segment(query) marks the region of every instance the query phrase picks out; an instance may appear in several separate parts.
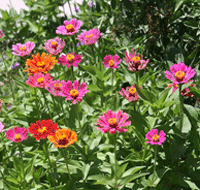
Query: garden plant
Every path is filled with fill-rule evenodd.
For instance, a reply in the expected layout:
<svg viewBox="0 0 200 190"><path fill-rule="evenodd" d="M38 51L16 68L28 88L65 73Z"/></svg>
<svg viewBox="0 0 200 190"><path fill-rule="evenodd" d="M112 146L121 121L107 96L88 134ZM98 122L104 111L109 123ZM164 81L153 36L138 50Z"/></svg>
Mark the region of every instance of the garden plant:
<svg viewBox="0 0 200 190"><path fill-rule="evenodd" d="M192 190L200 189L200 106L199 102L200 94L200 73L199 69L200 59L200 0L100 0L92 1L84 0L80 3L74 3L76 13L73 13L70 0L23 0L30 10L21 9L19 14L12 5L8 11L0 9L0 156L0 189L5 190L115 190ZM67 3L71 11L66 12L63 6Z"/></svg>

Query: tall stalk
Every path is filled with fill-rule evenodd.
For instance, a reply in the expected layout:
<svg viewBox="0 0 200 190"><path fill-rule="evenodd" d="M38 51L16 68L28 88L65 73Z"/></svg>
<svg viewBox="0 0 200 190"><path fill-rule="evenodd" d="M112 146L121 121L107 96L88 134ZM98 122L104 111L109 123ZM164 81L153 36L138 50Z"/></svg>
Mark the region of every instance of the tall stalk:
<svg viewBox="0 0 200 190"><path fill-rule="evenodd" d="M118 189L117 186L117 179L118 181L117 176L117 169L118 171L117 164L117 152L116 148L117 142L117 134L114 134L114 153L115 167L114 171L115 175L114 178L115 176L115 187L113 188Z"/></svg>
<svg viewBox="0 0 200 190"><path fill-rule="evenodd" d="M182 131L183 117L183 104L181 92L182 90L182 84L179 84L179 89L178 87L179 91L179 110L180 124L180 130Z"/></svg>

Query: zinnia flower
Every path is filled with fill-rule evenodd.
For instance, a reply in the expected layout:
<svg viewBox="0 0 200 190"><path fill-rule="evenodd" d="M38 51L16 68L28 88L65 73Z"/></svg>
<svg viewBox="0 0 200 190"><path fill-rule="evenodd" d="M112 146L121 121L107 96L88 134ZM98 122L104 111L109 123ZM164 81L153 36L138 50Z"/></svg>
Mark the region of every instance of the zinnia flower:
<svg viewBox="0 0 200 190"><path fill-rule="evenodd" d="M4 126L2 122L0 122L0 133L4 132L6 130L3 130Z"/></svg>
<svg viewBox="0 0 200 190"><path fill-rule="evenodd" d="M111 132L109 133L114 134L117 132L115 131L122 132L127 132L127 129L123 127L131 125L131 121L127 121L127 119L130 117L126 114L128 113L123 113L122 109L121 111L120 109L118 113L114 113L113 111L109 110L108 110L106 114L105 112L103 116L99 116L99 119L97 119L97 123L94 124L100 127L97 127L97 130L103 131L101 132L106 133Z"/></svg>
<svg viewBox="0 0 200 190"><path fill-rule="evenodd" d="M165 72L167 79L168 79L177 84L179 84L184 83L184 84L189 82L193 80L189 80L195 75L196 71L189 66L188 68L184 63L179 62L178 64L174 64L173 66L170 66L170 71L165 71Z"/></svg>
<svg viewBox="0 0 200 190"><path fill-rule="evenodd" d="M78 32L79 29L82 25L82 21L78 20L76 20L75 18L69 21L65 20L64 23L65 24L58 27L57 28L56 32L57 34L68 35L73 35Z"/></svg>
<svg viewBox="0 0 200 190"><path fill-rule="evenodd" d="M29 137L26 135L28 134L28 130L27 130L23 127L19 127L15 126L14 129L11 129L6 132L6 137L7 139L12 141L15 142L21 142Z"/></svg>
<svg viewBox="0 0 200 190"><path fill-rule="evenodd" d="M136 90L135 85L134 85L130 87L127 87L126 91L123 87L121 92L120 90L118 93L128 100L129 102L133 102L138 100L139 98L139 96ZM142 88L141 86L140 88Z"/></svg>
<svg viewBox="0 0 200 190"><path fill-rule="evenodd" d="M1 29L0 32L0 39L4 34L2 30Z"/></svg>
<svg viewBox="0 0 200 190"><path fill-rule="evenodd" d="M127 65L129 70L132 71L138 71L146 68L147 64L149 61L149 59L148 59L145 61L142 56L142 55L137 54L137 56L135 53L133 47L132 50L133 53L129 53L129 56L127 52L125 52L126 59L125 57L124 60L125 61Z"/></svg>
<svg viewBox="0 0 200 190"><path fill-rule="evenodd" d="M50 135L54 135L54 134L58 129L58 124L56 123L52 123L54 122L50 119L46 120L42 120L41 121L39 120L35 122L37 123L31 123L29 128L28 129L29 133L31 133L34 135L32 136L36 138L36 140L38 140L43 139Z"/></svg>
<svg viewBox="0 0 200 190"><path fill-rule="evenodd" d="M46 73L50 70L51 70L53 66L57 63L56 57L52 57L52 55L50 55L43 53L42 53L41 57L39 53L36 54L38 55L32 55L33 59L27 59L26 63L26 67L24 71L29 73L27 74L29 75L33 75L35 73Z"/></svg>
<svg viewBox="0 0 200 190"><path fill-rule="evenodd" d="M30 54L35 47L35 44L32 42L28 41L28 42L24 44L18 43L16 45L12 45L12 50L13 50L12 54L19 56L24 57Z"/></svg>
<svg viewBox="0 0 200 190"><path fill-rule="evenodd" d="M118 68L116 69L120 68L117 66L120 64L121 60L118 55L114 55L114 57L111 55L106 55L104 58L104 63L103 61L104 67L112 68L110 69Z"/></svg>
<svg viewBox="0 0 200 190"><path fill-rule="evenodd" d="M46 84L46 88L52 95L57 96L64 96L62 92L61 87L64 83L66 83L63 79L62 81L58 80L54 80L56 81L51 80L50 82Z"/></svg>
<svg viewBox="0 0 200 190"><path fill-rule="evenodd" d="M58 59L58 63L62 63L60 64L65 65L69 68L73 65L74 67L78 67L78 63L80 63L82 61L81 56L82 55L77 54L76 56L74 51L71 55L71 53L69 53L66 55L61 55Z"/></svg>
<svg viewBox="0 0 200 190"><path fill-rule="evenodd" d="M46 87L47 84L51 81L52 77L51 78L50 74L43 75L45 74L41 73L35 73L34 76L29 76L26 82L29 86L34 87L42 88Z"/></svg>
<svg viewBox="0 0 200 190"><path fill-rule="evenodd" d="M65 44L64 40L63 40L58 37L54 38L56 39L51 39L44 43L45 46L43 48L48 52L53 55L57 55L61 53L65 45Z"/></svg>
<svg viewBox="0 0 200 190"><path fill-rule="evenodd" d="M84 82L80 85L80 89L79 86L79 81L77 80L75 80L73 86L72 83L69 79L66 83L61 86L61 90L63 91L62 96L63 94L66 98L66 100L72 100L72 103L75 104L77 103L77 101L81 102L84 95L90 91L86 89L88 88Z"/></svg>
<svg viewBox="0 0 200 190"><path fill-rule="evenodd" d="M153 129L146 134L146 139L150 140L145 143L147 143L153 145L155 144L162 145L162 144L166 139L165 134L163 130L162 129L158 135L158 131L157 129Z"/></svg>
<svg viewBox="0 0 200 190"><path fill-rule="evenodd" d="M77 136L76 132L69 130L71 129L66 129L62 128L64 129L59 129L54 133L56 134L48 136L49 141L53 143L54 143L56 149L57 148L65 148L77 141Z"/></svg>
<svg viewBox="0 0 200 190"><path fill-rule="evenodd" d="M79 35L77 39L81 42L82 42L86 45L90 45L96 43L96 42L102 34L101 32L100 34L100 31L96 29L92 29L88 31L86 31L84 32Z"/></svg>
<svg viewBox="0 0 200 190"><path fill-rule="evenodd" d="M184 96L188 96L190 98L194 96L190 91L188 87L186 88L181 91L181 95ZM179 85L175 83L172 83L168 85L169 89L171 87L173 87L173 92L172 90L173 94L179 87ZM196 85L195 84L191 84L190 86L195 87Z"/></svg>

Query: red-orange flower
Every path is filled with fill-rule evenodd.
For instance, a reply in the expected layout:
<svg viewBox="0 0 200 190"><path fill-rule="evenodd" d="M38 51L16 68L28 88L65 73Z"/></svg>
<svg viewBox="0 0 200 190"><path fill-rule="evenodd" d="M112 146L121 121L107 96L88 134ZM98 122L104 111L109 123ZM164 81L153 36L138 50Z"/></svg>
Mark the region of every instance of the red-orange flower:
<svg viewBox="0 0 200 190"><path fill-rule="evenodd" d="M49 141L54 143L56 149L57 148L65 148L77 141L77 136L76 132L72 131L69 129L60 129L56 131L54 135L52 135L48 136Z"/></svg>
<svg viewBox="0 0 200 190"><path fill-rule="evenodd" d="M52 123L54 122L50 119L46 120L42 120L41 121L39 120L35 122L37 123L31 123L29 128L28 129L29 132L33 134L33 137L37 138L36 139L36 140L40 140L41 138L43 139L47 137L49 135L53 135L56 133L54 132L58 130L58 124L56 123Z"/></svg>
<svg viewBox="0 0 200 190"><path fill-rule="evenodd" d="M57 63L56 57L51 57L53 56L48 54L42 53L41 56L38 52L37 55L32 55L33 59L27 59L26 63L26 67L24 71L29 73L28 74L28 75L32 75L36 73L46 73L50 70L51 70L53 66Z"/></svg>

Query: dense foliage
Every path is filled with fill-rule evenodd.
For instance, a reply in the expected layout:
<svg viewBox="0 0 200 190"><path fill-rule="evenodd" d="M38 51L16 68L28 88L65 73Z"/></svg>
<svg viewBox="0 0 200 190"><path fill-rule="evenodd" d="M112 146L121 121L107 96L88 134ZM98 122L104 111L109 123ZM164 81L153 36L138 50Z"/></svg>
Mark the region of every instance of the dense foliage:
<svg viewBox="0 0 200 190"><path fill-rule="evenodd" d="M8 131L16 126L29 129L28 138L24 136L24 141L19 143L17 136L6 139L6 132L1 132L0 155L0 190L11 190L26 189L30 190L79 189L89 190L94 189L133 189L137 190L148 189L165 190L200 189L200 157L199 126L200 110L199 99L200 95L199 84L199 70L200 0L120 0L88 1L84 0L82 4L76 4L76 15L64 12L64 4L71 1L47 0L24 0L30 11L22 10L19 15L12 6L9 11L1 10L0 27L4 35L0 39L1 58L0 63L0 111L0 121L5 126L4 130ZM57 63L50 65L47 72L56 80L72 81L65 85L63 81L65 97L57 97L51 94L44 88L31 86L27 67L28 59L33 59L32 55L47 53L43 48L45 41L60 37L66 43L62 52L66 55L73 52L80 55L82 60L77 62L78 67L64 65ZM191 67L196 73L193 78L182 84L175 85L166 76L165 71L178 62L186 63L187 68ZM68 130L58 131L58 139L64 134L69 136L73 134L73 141L69 140L66 144L67 148L60 148L52 131L47 135L38 137L38 126L41 120L48 120L48 125ZM116 128L115 115L108 110L117 113L123 110L124 117L128 116L126 125L121 132L104 131L97 130L101 123L100 117L108 113L113 116L108 117L111 128ZM83 22L83 24L75 35L66 35L56 34L56 29L66 21L75 18ZM148 61L143 69L135 72L128 69L125 53L132 53L132 47L137 54L134 58ZM85 45L77 39L79 34L94 28L98 29L102 34L95 44ZM30 55L23 57L12 54L12 46L18 43L24 44L29 41L34 42L35 46ZM146 134L156 128L159 132L164 131L166 139L160 145L147 143ZM137 90L138 96L133 102L125 98L117 92L135 85L131 90ZM116 66L120 68L112 68L112 62L107 64L109 68L105 68L105 55L118 55L122 62ZM85 92L69 91L68 85L74 84L76 80L87 85L89 92L82 86ZM158 141L161 133L154 137L154 143ZM65 100L68 94L72 94L70 100ZM57 60L61 60L60 55L53 56ZM80 101L73 101L81 94ZM41 128L42 132L48 128ZM37 135L37 140L32 135ZM39 76L41 81L43 76Z"/></svg>

